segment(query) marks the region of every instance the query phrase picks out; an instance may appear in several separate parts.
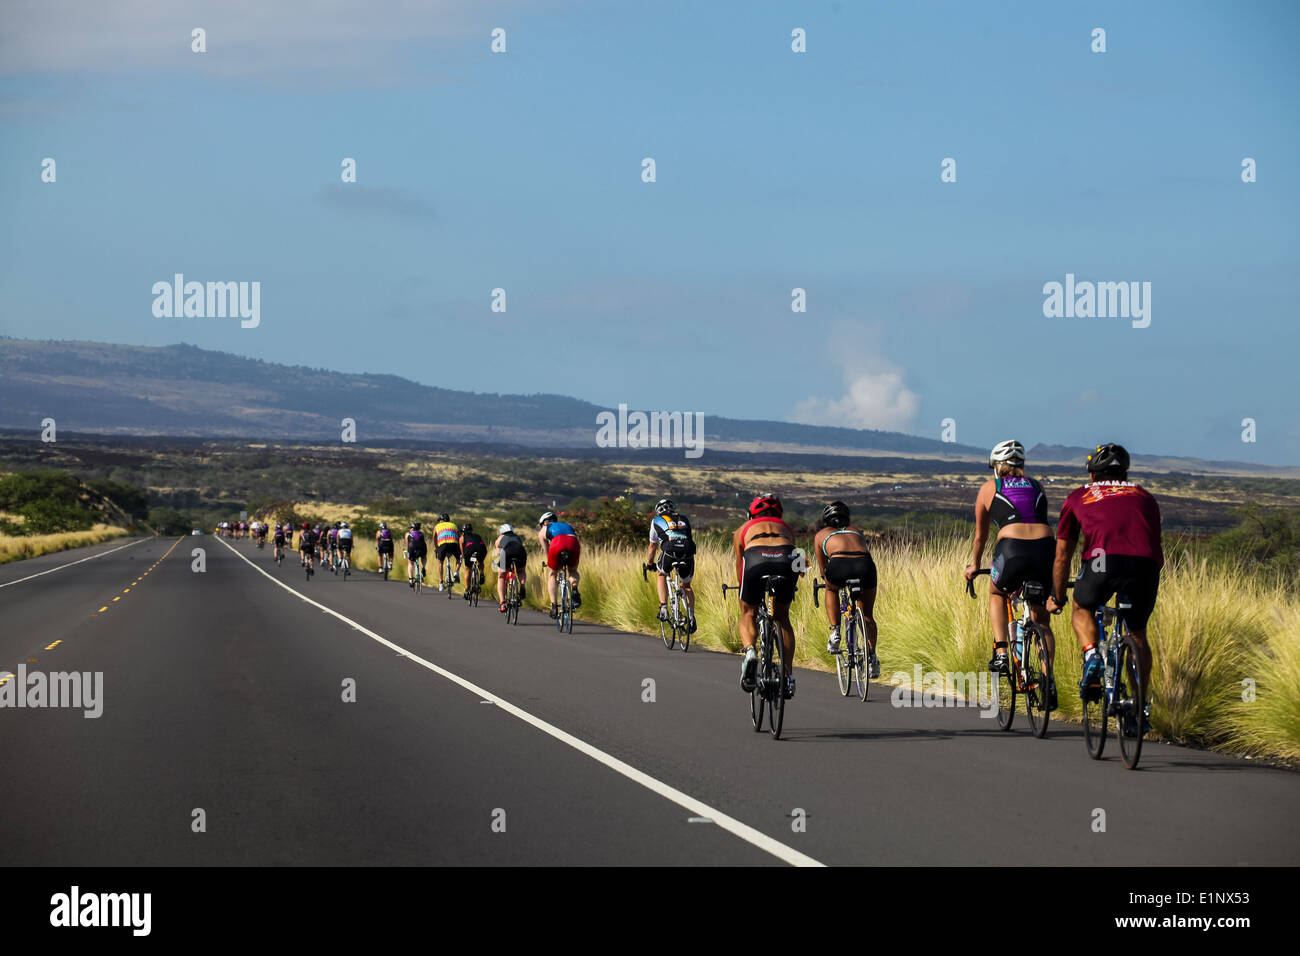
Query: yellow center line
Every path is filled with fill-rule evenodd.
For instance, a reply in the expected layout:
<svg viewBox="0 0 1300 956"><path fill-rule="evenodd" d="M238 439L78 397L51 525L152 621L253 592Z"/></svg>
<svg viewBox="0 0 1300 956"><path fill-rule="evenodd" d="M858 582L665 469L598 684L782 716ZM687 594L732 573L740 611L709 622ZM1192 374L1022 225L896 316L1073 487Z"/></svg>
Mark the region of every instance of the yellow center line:
<svg viewBox="0 0 1300 956"><path fill-rule="evenodd" d="M59 644L61 643L61 639L60 639L47 646L45 649L47 650L51 650Z"/></svg>
<svg viewBox="0 0 1300 956"><path fill-rule="evenodd" d="M115 602L120 600L120 596L116 596L118 597L114 597L113 600Z"/></svg>
<svg viewBox="0 0 1300 956"><path fill-rule="evenodd" d="M107 611L108 607L106 606L99 608L99 612Z"/></svg>

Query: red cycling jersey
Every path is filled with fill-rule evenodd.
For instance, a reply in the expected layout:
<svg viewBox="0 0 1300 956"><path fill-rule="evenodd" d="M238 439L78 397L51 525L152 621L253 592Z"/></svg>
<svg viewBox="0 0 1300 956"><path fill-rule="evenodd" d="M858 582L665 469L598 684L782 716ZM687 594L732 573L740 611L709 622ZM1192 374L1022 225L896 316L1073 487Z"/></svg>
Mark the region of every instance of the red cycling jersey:
<svg viewBox="0 0 1300 956"><path fill-rule="evenodd" d="M1074 540L1082 530L1084 542L1084 560L1095 558L1097 548L1109 555L1124 555L1148 558L1163 566L1160 511L1156 500L1145 489L1129 481L1103 480L1090 483L1074 490L1066 499L1061 509L1057 531L1057 539Z"/></svg>

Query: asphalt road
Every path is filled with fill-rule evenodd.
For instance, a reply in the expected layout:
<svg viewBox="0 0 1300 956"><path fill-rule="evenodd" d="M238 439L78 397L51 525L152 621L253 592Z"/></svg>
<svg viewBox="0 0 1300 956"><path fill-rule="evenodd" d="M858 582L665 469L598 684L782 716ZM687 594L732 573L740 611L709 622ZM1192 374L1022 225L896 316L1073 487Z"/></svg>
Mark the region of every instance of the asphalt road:
<svg viewBox="0 0 1300 956"><path fill-rule="evenodd" d="M657 640L584 623L562 636L544 616L525 611L518 626L507 627L491 601L477 607L362 572L345 581L325 573L306 583L295 556L276 568L271 550L204 537L117 542L0 567L0 670L103 672L102 716L70 708L0 708L0 863L12 865L455 864L729 865L762 864L1122 864L1204 866L1294 864L1300 857L1294 810L1300 803L1300 775L1225 756L1147 742L1139 772L1125 771L1111 743L1102 762L1088 760L1077 726L1059 724L1040 742L1021 729L1005 735L973 708L895 708L881 686L866 703L839 697L833 675L801 670L781 741L753 732L734 655L669 651ZM885 670L909 669L881 644ZM193 548L205 549L206 571L193 570ZM346 680L355 683L355 701L344 701Z"/></svg>

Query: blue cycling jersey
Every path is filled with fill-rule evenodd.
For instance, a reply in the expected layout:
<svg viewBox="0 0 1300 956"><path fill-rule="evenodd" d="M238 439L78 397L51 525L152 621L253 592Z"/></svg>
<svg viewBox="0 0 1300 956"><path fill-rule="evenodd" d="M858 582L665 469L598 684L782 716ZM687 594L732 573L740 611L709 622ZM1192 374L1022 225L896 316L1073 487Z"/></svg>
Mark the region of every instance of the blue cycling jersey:
<svg viewBox="0 0 1300 956"><path fill-rule="evenodd" d="M550 523L547 528L548 539L564 535L576 535L576 531L569 523L565 522L556 521Z"/></svg>

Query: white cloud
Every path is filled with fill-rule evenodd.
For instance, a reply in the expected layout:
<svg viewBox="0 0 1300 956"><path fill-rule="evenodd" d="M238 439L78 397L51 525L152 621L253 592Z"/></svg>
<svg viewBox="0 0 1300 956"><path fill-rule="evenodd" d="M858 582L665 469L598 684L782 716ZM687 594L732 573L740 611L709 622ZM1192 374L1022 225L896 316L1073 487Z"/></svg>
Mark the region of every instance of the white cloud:
<svg viewBox="0 0 1300 956"><path fill-rule="evenodd" d="M807 424L898 431L905 431L913 426L919 413L920 396L907 387L903 371L881 356L878 348L869 348L864 345L858 352L836 353L836 362L842 367L844 394L839 398L809 397L796 403L789 417L791 421ZM878 327L838 323L830 339L838 341L850 336L857 341L878 340Z"/></svg>

